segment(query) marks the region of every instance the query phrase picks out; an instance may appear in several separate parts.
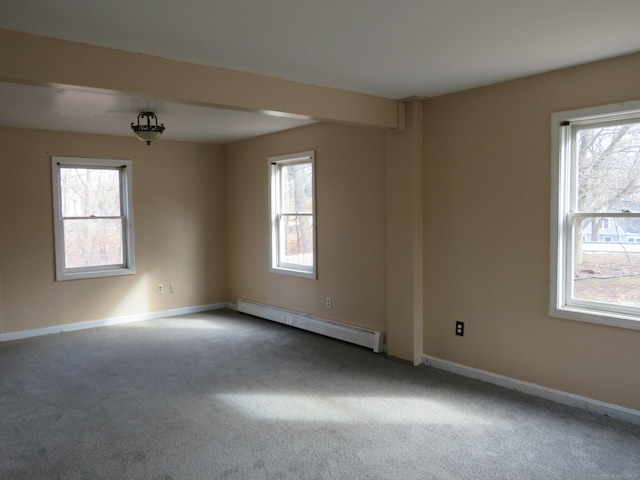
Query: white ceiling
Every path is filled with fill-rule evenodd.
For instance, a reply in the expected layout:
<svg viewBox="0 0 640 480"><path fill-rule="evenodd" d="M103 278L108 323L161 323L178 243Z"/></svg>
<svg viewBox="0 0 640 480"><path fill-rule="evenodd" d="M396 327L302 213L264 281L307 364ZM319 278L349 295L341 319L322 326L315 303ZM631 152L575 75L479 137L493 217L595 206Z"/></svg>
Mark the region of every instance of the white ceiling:
<svg viewBox="0 0 640 480"><path fill-rule="evenodd" d="M640 0L205 0L111 0L103 2L80 0L0 0L0 28L48 36L184 61L233 69L397 99L412 96L434 96L577 64L640 51ZM106 133L128 135L128 126L144 99L48 89L4 84L0 86L0 125L12 120L18 126L30 126L36 116L49 125L53 119L67 130L92 131L94 125ZM165 137L222 143L300 125L305 121L167 103L155 105L160 119L167 127ZM37 100L49 107L36 112ZM192 117L195 129L183 128Z"/></svg>

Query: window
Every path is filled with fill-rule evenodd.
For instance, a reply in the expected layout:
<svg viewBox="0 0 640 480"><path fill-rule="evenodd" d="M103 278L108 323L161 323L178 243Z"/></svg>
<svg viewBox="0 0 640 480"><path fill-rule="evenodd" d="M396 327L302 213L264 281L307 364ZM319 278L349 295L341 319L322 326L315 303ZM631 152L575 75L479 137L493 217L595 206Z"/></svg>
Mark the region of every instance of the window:
<svg viewBox="0 0 640 480"><path fill-rule="evenodd" d="M52 157L52 164L56 281L131 274L135 273L134 264L132 190L132 165L131 161L57 157Z"/></svg>
<svg viewBox="0 0 640 480"><path fill-rule="evenodd" d="M316 278L315 220L314 193L314 151L269 158L271 230L271 271L311 278Z"/></svg>
<svg viewBox="0 0 640 480"><path fill-rule="evenodd" d="M640 244L633 241L640 233L640 101L552 114L552 142L553 150L551 232L551 301L550 314L554 316L640 330Z"/></svg>

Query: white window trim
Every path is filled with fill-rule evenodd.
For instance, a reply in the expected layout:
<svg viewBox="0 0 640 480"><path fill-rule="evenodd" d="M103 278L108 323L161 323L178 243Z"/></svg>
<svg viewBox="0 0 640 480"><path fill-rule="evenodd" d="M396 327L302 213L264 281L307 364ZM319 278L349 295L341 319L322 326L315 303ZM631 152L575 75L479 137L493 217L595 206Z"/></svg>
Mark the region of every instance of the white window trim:
<svg viewBox="0 0 640 480"><path fill-rule="evenodd" d="M301 277L311 279L317 279L317 233L316 210L316 184L315 151L306 151L297 153L270 157L268 158L269 192L269 202L270 256L269 260L270 264L270 271L276 273ZM285 164L306 163L309 162L312 164L312 194L313 210L311 215L313 224L313 265L310 267L305 267L293 264L285 264L279 261L279 246L280 240L278 218L278 213L277 165Z"/></svg>
<svg viewBox="0 0 640 480"><path fill-rule="evenodd" d="M567 249L572 248L570 235L565 235L564 231L572 231L567 224L568 210L564 200L571 183L571 174L566 166L571 160L565 157L566 131L561 125L566 122L583 124L619 121L640 116L640 101L621 103L553 113L551 123L552 170L551 175L550 282L550 316L555 317L636 330L640 330L640 315L632 312L624 312L622 307L617 311L611 311L605 303L598 307L596 302L585 302L589 305L581 305L577 302L570 306L567 301L568 278L567 271Z"/></svg>
<svg viewBox="0 0 640 480"><path fill-rule="evenodd" d="M134 229L132 195L133 166L131 161L127 160L98 159L92 158L60 157L52 156L51 161L52 171L54 232L56 275L56 281L61 281L104 277L130 275L135 274ZM124 167L124 171L121 177L123 183L121 199L124 215L126 219L123 235L123 266L101 266L81 268L66 268L64 262L65 257L64 244L64 234L61 211L60 184L60 166L70 166L94 168L99 167L115 168Z"/></svg>

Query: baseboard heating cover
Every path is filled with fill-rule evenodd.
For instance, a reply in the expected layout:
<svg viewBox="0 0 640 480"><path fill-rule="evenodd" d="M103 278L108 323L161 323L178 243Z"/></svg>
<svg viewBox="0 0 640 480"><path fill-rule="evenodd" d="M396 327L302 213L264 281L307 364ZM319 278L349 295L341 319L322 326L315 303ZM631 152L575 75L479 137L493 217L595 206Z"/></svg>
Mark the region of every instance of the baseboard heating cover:
<svg viewBox="0 0 640 480"><path fill-rule="evenodd" d="M383 350L383 332L375 331L352 326L300 313L258 303L238 298L237 311L297 328L348 342L372 349L376 354Z"/></svg>

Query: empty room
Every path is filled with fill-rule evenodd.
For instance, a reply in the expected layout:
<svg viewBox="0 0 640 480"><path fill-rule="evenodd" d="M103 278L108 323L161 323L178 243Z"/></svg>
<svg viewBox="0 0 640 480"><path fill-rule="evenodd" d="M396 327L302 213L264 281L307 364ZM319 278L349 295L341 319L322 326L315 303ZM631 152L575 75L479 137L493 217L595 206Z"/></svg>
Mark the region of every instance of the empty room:
<svg viewBox="0 0 640 480"><path fill-rule="evenodd" d="M18 479L640 479L640 13L637 0L476 1L290 0L109 2L0 0L0 479Z"/></svg>

